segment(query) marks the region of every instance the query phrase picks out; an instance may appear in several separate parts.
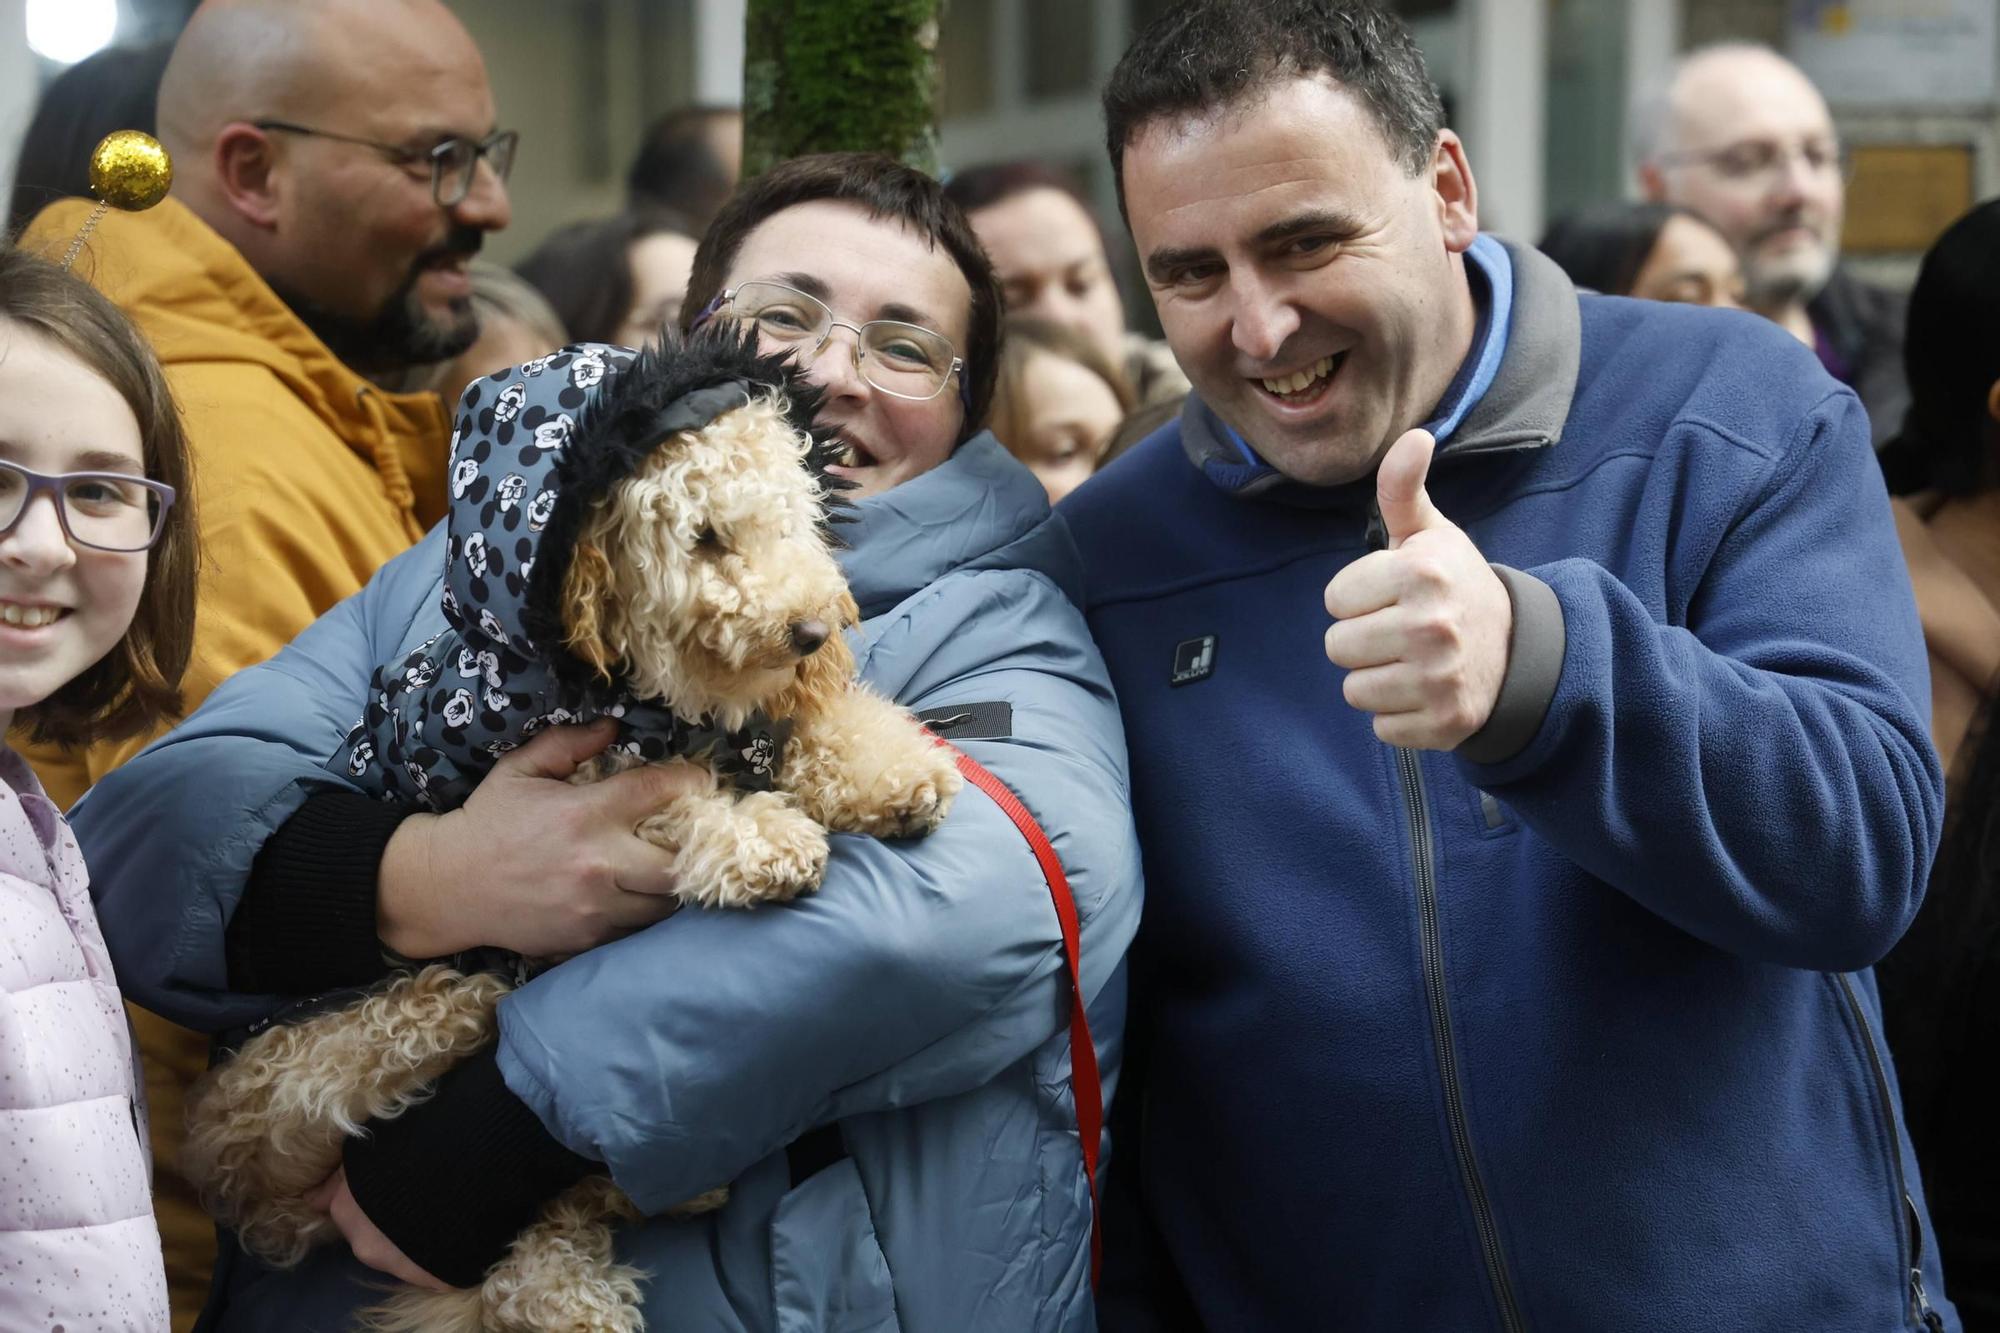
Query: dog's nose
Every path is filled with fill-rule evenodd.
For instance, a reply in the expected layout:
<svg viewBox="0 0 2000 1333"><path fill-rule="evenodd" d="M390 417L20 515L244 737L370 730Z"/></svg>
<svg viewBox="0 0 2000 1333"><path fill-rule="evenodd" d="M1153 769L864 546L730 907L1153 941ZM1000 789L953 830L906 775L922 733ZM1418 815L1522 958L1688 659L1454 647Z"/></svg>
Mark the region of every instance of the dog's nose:
<svg viewBox="0 0 2000 1333"><path fill-rule="evenodd" d="M793 623L790 629L790 637L793 648L802 656L810 655L821 647L829 636L829 628L824 622L817 620L806 620Z"/></svg>

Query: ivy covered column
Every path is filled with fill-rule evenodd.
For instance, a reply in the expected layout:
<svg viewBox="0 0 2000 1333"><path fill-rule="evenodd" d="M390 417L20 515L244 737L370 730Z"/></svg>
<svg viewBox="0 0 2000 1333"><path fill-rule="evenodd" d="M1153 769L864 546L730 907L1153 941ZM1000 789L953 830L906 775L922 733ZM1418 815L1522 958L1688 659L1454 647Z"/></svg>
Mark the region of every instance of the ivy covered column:
<svg viewBox="0 0 2000 1333"><path fill-rule="evenodd" d="M934 175L937 168L937 42L946 0L748 0L744 95L744 176L752 176L787 158L823 151L882 151Z"/></svg>

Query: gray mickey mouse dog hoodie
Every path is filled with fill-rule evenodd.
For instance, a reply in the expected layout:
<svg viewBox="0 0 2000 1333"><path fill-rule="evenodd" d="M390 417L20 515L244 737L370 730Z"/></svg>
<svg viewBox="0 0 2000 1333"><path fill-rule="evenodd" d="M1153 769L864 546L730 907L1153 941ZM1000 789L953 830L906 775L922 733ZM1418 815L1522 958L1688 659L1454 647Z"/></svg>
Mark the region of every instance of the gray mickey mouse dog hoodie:
<svg viewBox="0 0 2000 1333"><path fill-rule="evenodd" d="M759 357L750 339L719 329L638 352L602 344L580 344L472 382L460 400L452 444L442 630L417 649L375 670L366 711L328 765L380 797L442 811L459 807L495 760L546 726L617 718L617 745L650 760L679 756L704 757L738 787L768 787L778 768L788 728L759 715L728 733L704 718L683 718L604 680L565 647L559 596L590 507L627 477L669 436L702 426L776 388L795 427L810 432L820 396L780 358ZM817 433L808 464L823 480L835 449Z"/></svg>

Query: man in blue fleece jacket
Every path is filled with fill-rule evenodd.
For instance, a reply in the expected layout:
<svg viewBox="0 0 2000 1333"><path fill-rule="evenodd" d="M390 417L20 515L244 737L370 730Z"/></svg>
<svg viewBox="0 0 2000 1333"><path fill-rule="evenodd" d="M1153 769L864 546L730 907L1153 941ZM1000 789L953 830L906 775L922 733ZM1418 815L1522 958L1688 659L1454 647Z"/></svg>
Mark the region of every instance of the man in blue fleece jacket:
<svg viewBox="0 0 2000 1333"><path fill-rule="evenodd" d="M1748 315L1579 295L1546 259L1478 233L1475 179L1408 35L1392 17L1343 0L1200 0L1162 17L1125 55L1104 96L1112 164L1167 338L1196 388L1181 416L1065 504L1088 565L1089 615L1125 710L1148 883L1100 1316L1105 1329L1956 1330L1931 1245L1869 971L1914 914L1939 829L1943 782L1926 736L1924 649L1861 405L1785 333Z"/></svg>

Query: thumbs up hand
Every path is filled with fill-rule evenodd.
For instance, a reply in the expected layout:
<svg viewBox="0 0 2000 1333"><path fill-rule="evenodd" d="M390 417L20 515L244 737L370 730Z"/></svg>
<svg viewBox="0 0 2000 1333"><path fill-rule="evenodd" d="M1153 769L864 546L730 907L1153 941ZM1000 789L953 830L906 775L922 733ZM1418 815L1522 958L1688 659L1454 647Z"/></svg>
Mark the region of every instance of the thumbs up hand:
<svg viewBox="0 0 2000 1333"><path fill-rule="evenodd" d="M1427 432L1413 429L1399 438L1383 457L1377 472L1378 504L1389 538L1388 547L1353 561L1326 586L1325 609L1336 621L1324 636L1327 658L1348 671L1342 692L1349 705L1374 714L1373 731L1385 743L1412 748L1451 750L1480 730L1493 712L1507 668L1513 606L1505 587L1466 534L1434 508L1425 486L1435 442Z"/></svg>

